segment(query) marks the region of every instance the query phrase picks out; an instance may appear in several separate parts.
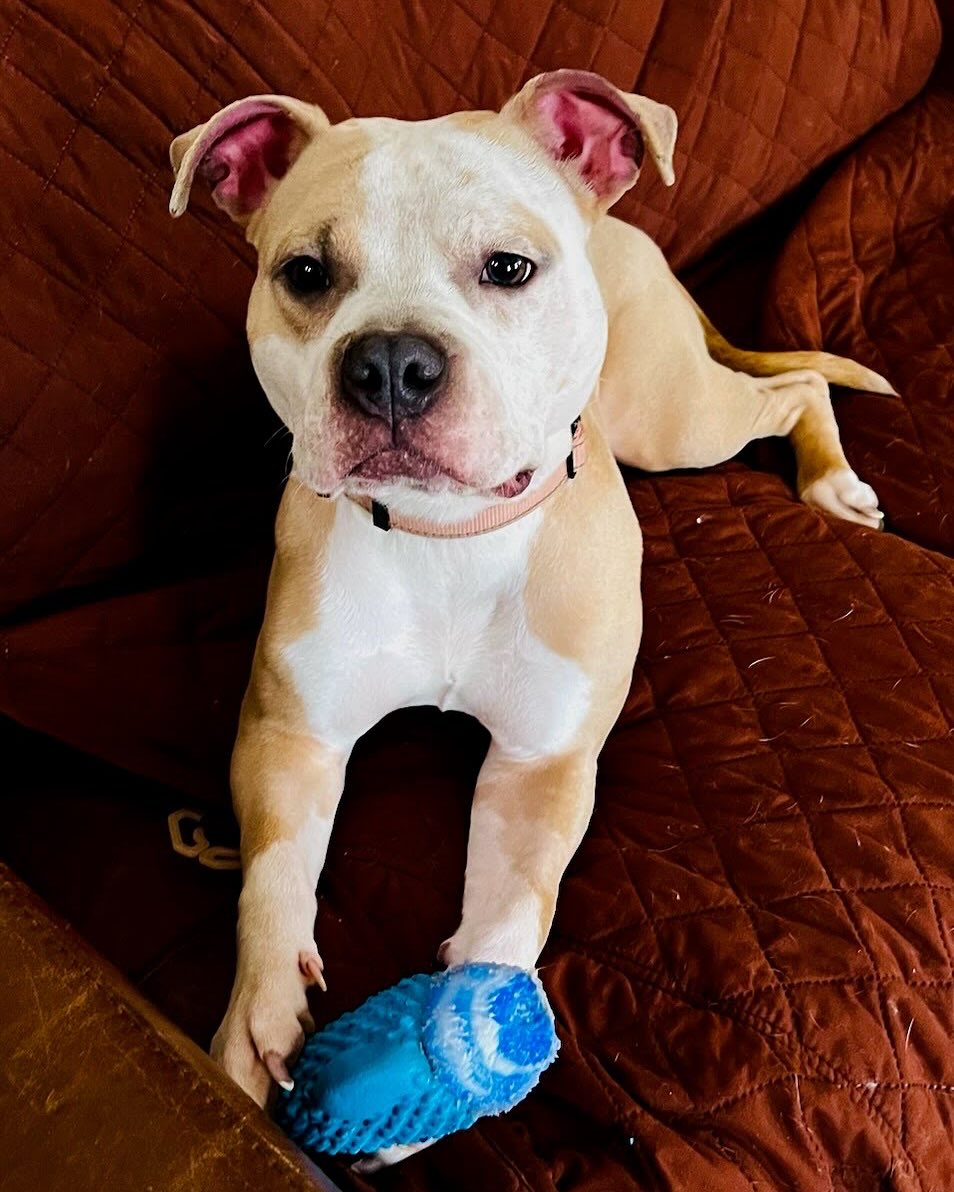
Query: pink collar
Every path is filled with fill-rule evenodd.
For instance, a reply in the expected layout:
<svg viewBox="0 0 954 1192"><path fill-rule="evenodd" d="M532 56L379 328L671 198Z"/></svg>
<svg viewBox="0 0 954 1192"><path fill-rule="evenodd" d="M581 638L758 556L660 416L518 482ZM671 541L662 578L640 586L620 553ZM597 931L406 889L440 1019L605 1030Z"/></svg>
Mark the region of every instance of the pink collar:
<svg viewBox="0 0 954 1192"><path fill-rule="evenodd" d="M462 538L480 535L513 523L537 508L568 481L573 479L586 458L584 429L581 418L577 418L572 425L572 448L570 454L539 488L531 491L518 500L511 500L488 507L472 517L455 522L440 522L421 517L408 517L391 513L387 507L369 497L351 498L358 504L370 512L375 526L384 531L396 529L419 536L437 538Z"/></svg>

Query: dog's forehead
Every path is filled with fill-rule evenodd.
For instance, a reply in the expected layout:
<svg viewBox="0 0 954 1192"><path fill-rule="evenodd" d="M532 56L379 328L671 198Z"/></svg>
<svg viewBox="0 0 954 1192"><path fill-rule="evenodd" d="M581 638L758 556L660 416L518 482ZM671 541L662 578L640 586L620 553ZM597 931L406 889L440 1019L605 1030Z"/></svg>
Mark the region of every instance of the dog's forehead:
<svg viewBox="0 0 954 1192"><path fill-rule="evenodd" d="M369 137L369 147L362 173L369 197L391 200L406 210L420 209L422 204L440 207L451 220L462 208L475 210L515 199L544 211L553 205L562 206L566 199L566 185L528 138L522 138L495 113L478 112L458 114L422 122L371 120L363 122Z"/></svg>
<svg viewBox="0 0 954 1192"><path fill-rule="evenodd" d="M275 256L290 242L305 243L322 228L334 227L337 236L367 242L369 236L379 243L389 235L406 242L420 233L446 242L492 235L498 222L505 233L508 213L514 210L529 211L559 240L583 230L578 209L562 179L530 141L502 121L497 112L456 114L428 121L408 122L385 118L354 119L335 125L313 141L278 188L256 233L259 250Z"/></svg>

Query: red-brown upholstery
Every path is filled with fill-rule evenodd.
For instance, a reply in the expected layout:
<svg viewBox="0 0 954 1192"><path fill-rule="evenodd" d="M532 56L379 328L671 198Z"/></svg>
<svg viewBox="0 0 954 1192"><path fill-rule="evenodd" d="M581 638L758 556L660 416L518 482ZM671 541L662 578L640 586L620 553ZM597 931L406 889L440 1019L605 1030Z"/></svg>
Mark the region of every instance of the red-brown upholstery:
<svg viewBox="0 0 954 1192"><path fill-rule="evenodd" d="M838 413L848 455L859 472L878 489L890 528L915 541L949 553L954 545L954 371L954 273L951 254L954 183L954 91L937 85L870 138L837 172L799 223L776 267L766 319L766 337L782 346L820 346L867 361L890 378L901 399L845 394L838 401Z"/></svg>

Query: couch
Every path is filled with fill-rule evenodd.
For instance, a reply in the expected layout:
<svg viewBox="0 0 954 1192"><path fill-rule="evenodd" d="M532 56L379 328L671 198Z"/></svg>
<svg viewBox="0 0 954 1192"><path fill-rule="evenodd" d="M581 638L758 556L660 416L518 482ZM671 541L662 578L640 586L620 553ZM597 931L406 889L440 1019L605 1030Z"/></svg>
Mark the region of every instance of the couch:
<svg viewBox="0 0 954 1192"><path fill-rule="evenodd" d="M954 1187L954 312L952 0L656 0L635 5L604 0L161 0L0 0L0 151L4 183L0 435L0 733L5 763L0 882L0 1186L6 1192L71 1189L452 1189L464 1192L754 1192L940 1192ZM601 758L596 813L566 877L540 972L556 1013L562 1054L526 1102L373 1178L304 1158L203 1054L228 999L238 885L227 781L228 754L260 616L288 444L254 381L242 334L253 256L205 196L175 226L167 216L169 140L238 96L280 90L322 103L332 119L377 113L412 118L501 103L534 72L583 66L674 106L681 123L672 191L646 175L617 211L650 231L717 326L744 346L815 347L850 354L890 377L901 397L837 393L836 412L851 463L883 498L884 533L831 520L797 503L787 445L768 441L710 472L625 476L645 537L645 636L629 699ZM356 750L320 893L317 930L330 988L312 1007L323 1023L403 976L429 968L460 907L470 792L487 738L466 718L423 708L390 716Z"/></svg>

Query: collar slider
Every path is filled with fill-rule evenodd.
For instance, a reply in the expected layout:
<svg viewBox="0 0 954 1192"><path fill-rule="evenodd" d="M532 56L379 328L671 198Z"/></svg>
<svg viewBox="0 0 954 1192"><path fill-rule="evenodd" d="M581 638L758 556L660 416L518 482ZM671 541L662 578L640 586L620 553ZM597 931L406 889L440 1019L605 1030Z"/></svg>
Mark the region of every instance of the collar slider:
<svg viewBox="0 0 954 1192"><path fill-rule="evenodd" d="M372 499L371 504L371 513L374 526L379 529L386 531L391 530L391 519L389 511L387 507L381 503Z"/></svg>

